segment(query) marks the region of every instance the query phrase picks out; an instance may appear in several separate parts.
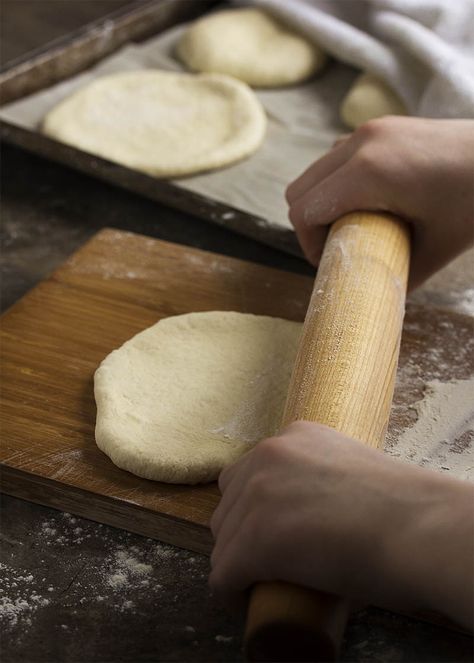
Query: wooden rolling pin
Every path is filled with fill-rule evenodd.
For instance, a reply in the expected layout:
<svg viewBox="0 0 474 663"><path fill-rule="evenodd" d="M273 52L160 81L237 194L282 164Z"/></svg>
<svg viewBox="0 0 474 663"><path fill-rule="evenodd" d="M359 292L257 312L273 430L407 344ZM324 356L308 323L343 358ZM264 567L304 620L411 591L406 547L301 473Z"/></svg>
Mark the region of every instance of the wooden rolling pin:
<svg viewBox="0 0 474 663"><path fill-rule="evenodd" d="M296 420L314 421L325 424L372 447L379 447L383 444L391 407L404 313L410 251L410 236L406 225L389 214L353 213L342 218L334 224L327 239L306 317L287 399L282 426ZM348 603L343 599L281 582L269 582L256 585L252 590L244 639L247 658L252 661L334 661L337 657L348 613Z"/></svg>

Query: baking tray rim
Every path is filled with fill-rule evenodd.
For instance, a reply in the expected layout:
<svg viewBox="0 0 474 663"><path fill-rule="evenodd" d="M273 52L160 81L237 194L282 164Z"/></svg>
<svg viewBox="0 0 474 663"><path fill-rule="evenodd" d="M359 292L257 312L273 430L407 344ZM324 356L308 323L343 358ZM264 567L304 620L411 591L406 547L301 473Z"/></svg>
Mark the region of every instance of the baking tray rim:
<svg viewBox="0 0 474 663"><path fill-rule="evenodd" d="M45 135L40 132L5 120L0 120L0 139L7 143L150 199L154 201L220 226L296 257L303 257L294 232L291 228L278 227L263 217L257 216L207 196L182 188L176 180L157 178L67 145ZM12 61L0 74L0 93L7 89L7 101L2 101L2 105L15 99L11 90L12 82L20 79L20 88L28 78L35 78L37 71L50 71L52 78L38 89L43 89L80 72L134 39L150 36L149 26L141 27L141 20L155 10L164 12L160 20L155 18L154 28L151 34L157 34L193 16L196 12L182 11L193 5L193 9L199 8L198 16L220 4L223 0L205 0L198 3L190 3L179 0L152 0L132 9L127 5L99 20L81 27L67 35ZM66 76L53 67L63 58L71 57L78 49L81 54L97 41L105 31L110 36L128 22L133 21L131 33L126 39L123 34L113 48L100 51L92 60L89 56L83 61L75 61L75 71L66 69ZM18 99L38 90L35 82L33 88L16 97Z"/></svg>

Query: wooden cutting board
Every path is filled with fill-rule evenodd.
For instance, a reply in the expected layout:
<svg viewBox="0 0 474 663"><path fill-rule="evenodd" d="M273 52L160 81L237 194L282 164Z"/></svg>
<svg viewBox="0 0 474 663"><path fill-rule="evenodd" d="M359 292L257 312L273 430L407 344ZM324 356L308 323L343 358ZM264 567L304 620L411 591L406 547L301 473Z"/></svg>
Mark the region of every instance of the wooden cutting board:
<svg viewBox="0 0 474 663"><path fill-rule="evenodd" d="M0 405L2 484L3 492L197 551L210 552L211 537L207 524L219 498L216 484L196 486L170 485L144 480L117 468L94 444L95 405L93 394L93 373L103 357L130 337L163 317L195 311L231 310L303 320L312 286L313 279L206 252L106 228L96 235L49 278L37 286L2 316L1 346L2 382ZM473 325L467 316L412 306L407 313L401 356L401 371L416 357L418 371L408 385L400 382L396 393L390 433L412 424L411 405L422 397L424 379L463 379L473 374L472 360L457 351L471 342Z"/></svg>

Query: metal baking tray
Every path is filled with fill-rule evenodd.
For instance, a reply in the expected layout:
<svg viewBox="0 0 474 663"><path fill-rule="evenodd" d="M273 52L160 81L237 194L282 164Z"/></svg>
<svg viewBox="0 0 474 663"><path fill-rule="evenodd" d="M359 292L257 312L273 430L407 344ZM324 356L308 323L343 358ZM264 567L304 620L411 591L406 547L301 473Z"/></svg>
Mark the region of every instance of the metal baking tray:
<svg viewBox="0 0 474 663"><path fill-rule="evenodd" d="M59 82L86 69L129 42L143 40L182 22L188 21L221 4L223 0L202 0L191 2L180 0L153 0L137 5L127 6L64 37L9 63L0 73L0 100L3 105ZM184 189L171 181L158 179L59 142L40 133L5 121L0 121L0 136L3 141L164 204L199 217L294 255L302 256L294 234L290 229L271 227L266 220L199 194Z"/></svg>

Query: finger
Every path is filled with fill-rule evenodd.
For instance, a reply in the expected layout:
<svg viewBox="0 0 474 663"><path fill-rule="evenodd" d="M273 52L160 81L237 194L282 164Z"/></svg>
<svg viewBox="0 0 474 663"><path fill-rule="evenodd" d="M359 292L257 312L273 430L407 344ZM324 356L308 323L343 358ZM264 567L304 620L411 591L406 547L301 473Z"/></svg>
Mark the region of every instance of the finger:
<svg viewBox="0 0 474 663"><path fill-rule="evenodd" d="M211 519L210 524L211 529L214 539L217 539L219 535L224 522L226 522L233 507L241 495L245 485L245 480L240 478L240 474L237 474L235 479L229 486L223 495L220 502L214 512Z"/></svg>
<svg viewBox="0 0 474 663"><path fill-rule="evenodd" d="M328 226L342 216L350 212L362 210L386 209L379 203L382 199L380 183L353 160L341 168L314 187L301 197L290 207L289 217L297 232L300 228L304 237L303 227L312 225ZM302 249L307 251L307 247Z"/></svg>
<svg viewBox="0 0 474 663"><path fill-rule="evenodd" d="M326 178L346 163L351 157L357 149L356 141L350 140L342 142L339 146L335 147L310 166L292 183L288 187L286 191L286 197L287 201L290 205L318 183Z"/></svg>
<svg viewBox="0 0 474 663"><path fill-rule="evenodd" d="M263 547L259 544L258 535L252 526L250 518L247 518L227 543L226 547L219 552L209 578L210 589L227 603L235 603L239 596L256 581L269 579L266 572L266 564L262 563Z"/></svg>
<svg viewBox="0 0 474 663"><path fill-rule="evenodd" d="M213 536L217 538L223 521L227 517L227 513L241 493L246 484L246 478L248 475L248 466L251 459L250 456L252 452L249 452L231 466L222 472L219 478L219 487L222 493L222 497L210 520L210 525Z"/></svg>
<svg viewBox="0 0 474 663"><path fill-rule="evenodd" d="M234 535L241 527L243 522L255 511L258 506L254 492L250 487L243 488L239 485L239 491L232 503L230 499L225 511L220 512L218 525L215 536L215 545L211 555L211 567L219 556L221 551L225 548Z"/></svg>
<svg viewBox="0 0 474 663"><path fill-rule="evenodd" d="M352 135L351 133L347 133L340 136L334 141L332 148L333 149L341 145L347 141Z"/></svg>
<svg viewBox="0 0 474 663"><path fill-rule="evenodd" d="M326 240L329 231L327 227L323 227L315 225L303 224L295 228L298 240L305 256L308 262L315 267L318 267L320 261Z"/></svg>
<svg viewBox="0 0 474 663"><path fill-rule="evenodd" d="M218 486L221 493L225 492L230 482L232 481L235 474L241 471L242 468L247 464L249 459L254 449L251 449L250 451L244 454L233 463L222 470L219 476L218 481Z"/></svg>

